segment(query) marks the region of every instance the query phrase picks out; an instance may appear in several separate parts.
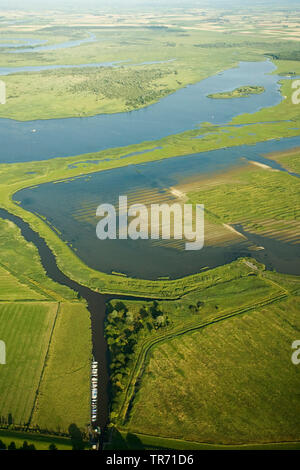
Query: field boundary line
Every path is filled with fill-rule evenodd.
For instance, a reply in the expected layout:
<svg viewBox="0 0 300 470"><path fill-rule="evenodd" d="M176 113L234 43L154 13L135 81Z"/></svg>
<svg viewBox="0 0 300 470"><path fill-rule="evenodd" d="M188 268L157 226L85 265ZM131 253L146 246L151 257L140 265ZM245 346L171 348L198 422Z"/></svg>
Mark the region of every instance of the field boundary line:
<svg viewBox="0 0 300 470"><path fill-rule="evenodd" d="M37 388L35 393L35 397L27 425L27 428L30 428L31 423L34 413L36 406L39 393L41 384L43 379L46 367L47 360L49 356L49 353L53 337L53 335L55 328L57 322L58 314L60 310L61 303L59 301L58 303L54 320L53 322L51 331L46 352L43 365L40 376Z"/></svg>

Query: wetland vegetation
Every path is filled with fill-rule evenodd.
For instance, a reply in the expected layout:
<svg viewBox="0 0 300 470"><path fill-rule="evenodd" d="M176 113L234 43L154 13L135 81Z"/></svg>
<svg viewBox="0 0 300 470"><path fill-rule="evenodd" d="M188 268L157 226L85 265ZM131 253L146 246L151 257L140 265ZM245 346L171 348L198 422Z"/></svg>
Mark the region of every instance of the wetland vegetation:
<svg viewBox="0 0 300 470"><path fill-rule="evenodd" d="M240 98L247 97L252 94L260 94L264 92L265 91L264 87L254 86L242 86L244 87L239 87L232 91L222 92L208 95L209 98L218 99L225 99Z"/></svg>

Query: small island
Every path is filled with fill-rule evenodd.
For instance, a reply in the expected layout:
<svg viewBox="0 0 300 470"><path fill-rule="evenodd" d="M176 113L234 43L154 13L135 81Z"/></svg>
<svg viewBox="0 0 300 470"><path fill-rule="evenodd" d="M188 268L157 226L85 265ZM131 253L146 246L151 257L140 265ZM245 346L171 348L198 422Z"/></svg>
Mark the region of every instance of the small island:
<svg viewBox="0 0 300 470"><path fill-rule="evenodd" d="M264 92L265 88L261 86L243 86L231 91L221 92L208 95L208 98L219 99L225 99L238 98L247 97L253 94L260 94Z"/></svg>

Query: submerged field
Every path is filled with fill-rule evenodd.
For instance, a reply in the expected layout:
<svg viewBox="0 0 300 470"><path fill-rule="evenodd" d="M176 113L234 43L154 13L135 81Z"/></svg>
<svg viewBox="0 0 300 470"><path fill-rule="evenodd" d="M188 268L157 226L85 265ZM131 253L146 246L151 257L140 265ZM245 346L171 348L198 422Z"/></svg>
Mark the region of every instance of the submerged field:
<svg viewBox="0 0 300 470"><path fill-rule="evenodd" d="M299 242L299 221L300 207L299 203L300 191L299 178L282 171L274 170L264 164L256 163L256 165L249 165L244 168L225 173L214 180L213 178L202 181L193 188L192 184L188 194L189 200L195 203L205 202L206 211L216 217L220 222L233 225L238 231L240 226L248 233L258 234L262 244L267 243L269 239L274 239L292 246L296 257L298 252L297 246ZM276 200L271 196L276 193ZM285 259L282 253L282 263Z"/></svg>

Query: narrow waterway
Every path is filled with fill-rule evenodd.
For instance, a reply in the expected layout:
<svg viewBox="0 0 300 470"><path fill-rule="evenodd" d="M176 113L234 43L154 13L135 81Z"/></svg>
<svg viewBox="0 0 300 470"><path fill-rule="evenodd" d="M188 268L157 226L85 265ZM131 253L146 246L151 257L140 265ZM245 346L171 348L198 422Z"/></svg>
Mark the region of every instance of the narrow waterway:
<svg viewBox="0 0 300 470"><path fill-rule="evenodd" d="M109 397L108 353L106 341L104 335L104 321L106 309L106 302L113 297L97 293L84 286L83 286L72 280L62 273L56 264L56 260L54 255L47 245L44 239L39 236L39 234L32 230L29 225L20 218L10 213L3 209L0 209L0 217L11 221L19 227L24 238L35 245L38 250L42 264L48 277L58 283L66 286L77 292L82 298L86 299L91 319L93 354L95 359L98 363L99 378L98 391L98 418L96 424L104 429L108 421Z"/></svg>

